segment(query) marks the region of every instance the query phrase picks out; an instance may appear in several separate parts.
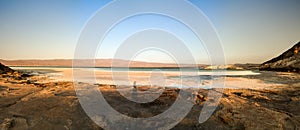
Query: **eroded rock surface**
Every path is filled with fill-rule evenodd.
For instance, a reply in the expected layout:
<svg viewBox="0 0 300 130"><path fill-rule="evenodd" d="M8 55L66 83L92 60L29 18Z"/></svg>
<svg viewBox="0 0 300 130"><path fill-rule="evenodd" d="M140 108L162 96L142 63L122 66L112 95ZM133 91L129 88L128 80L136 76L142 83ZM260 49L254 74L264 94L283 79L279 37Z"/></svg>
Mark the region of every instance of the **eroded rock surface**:
<svg viewBox="0 0 300 130"><path fill-rule="evenodd" d="M187 99L195 104L187 116L177 125L172 129L267 129L300 129L300 78L299 74L293 73L284 73L262 72L262 74L249 77L249 80L254 79L258 79L262 82L271 83L282 83L284 86L279 86L274 89L225 89L220 102L215 112L206 122L199 124L198 119L202 108L205 102L210 100L207 95L209 90L200 89L196 91L182 90L183 91L190 92L191 98ZM86 114L81 107L73 87L73 82L39 82L39 76L34 76L23 78L19 78L15 74L7 75L0 75L0 130L16 130L31 129L35 130L48 129L66 130L89 129L93 130L102 128L96 125ZM151 117L159 114L168 109L174 102L178 96L179 89L171 88L166 88L160 97L152 102L148 103L135 103L124 98L116 90L116 85L97 85L111 106L121 113L132 117L141 118ZM148 88L144 86L137 86L137 89L144 91ZM161 124L148 124L145 122L142 126L146 127Z"/></svg>
<svg viewBox="0 0 300 130"><path fill-rule="evenodd" d="M260 66L260 70L266 70L283 71L296 72L300 73L300 42L298 42L298 43L288 50L279 56L268 61L264 63Z"/></svg>

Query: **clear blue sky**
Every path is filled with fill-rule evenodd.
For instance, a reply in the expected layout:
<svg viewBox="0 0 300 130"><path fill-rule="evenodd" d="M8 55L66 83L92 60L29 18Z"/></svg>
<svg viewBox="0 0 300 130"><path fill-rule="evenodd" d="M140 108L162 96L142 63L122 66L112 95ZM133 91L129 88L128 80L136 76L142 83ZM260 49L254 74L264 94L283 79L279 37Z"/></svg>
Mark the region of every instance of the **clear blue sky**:
<svg viewBox="0 0 300 130"><path fill-rule="evenodd" d="M73 58L77 40L81 30L89 19L97 10L107 4L111 0L1 0L0 3L0 59L69 59ZM224 1L222 0L212 0L208 1L200 0L190 0L196 5L205 13L214 25L218 33L223 44L227 63L260 63L278 55L300 40L300 0L251 0L247 1L233 0ZM98 54L98 58L110 58L117 45L114 45L113 40L108 39ZM201 58L204 54L200 46L199 48L194 50L195 56L199 62L207 62ZM139 20L152 21L147 19L155 18L155 21L169 21L162 18L152 17L148 17L140 18L135 20ZM175 26L179 28L173 32L185 32L189 34L183 27ZM149 21L145 26L152 26L160 27L159 25ZM147 58L152 61L161 53L153 54L154 55ZM122 25L130 30L136 26ZM188 45L192 48L198 48L192 42ZM144 59L142 54L136 59ZM166 59L161 55L161 60ZM175 22L171 25L178 25ZM130 24L130 19L126 24ZM145 57L150 55L144 54Z"/></svg>

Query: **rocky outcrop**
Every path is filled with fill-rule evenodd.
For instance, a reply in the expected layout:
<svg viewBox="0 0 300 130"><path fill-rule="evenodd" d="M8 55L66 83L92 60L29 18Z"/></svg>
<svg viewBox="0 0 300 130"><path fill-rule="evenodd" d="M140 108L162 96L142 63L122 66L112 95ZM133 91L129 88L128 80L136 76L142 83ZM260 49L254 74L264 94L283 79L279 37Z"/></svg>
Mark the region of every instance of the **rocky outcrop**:
<svg viewBox="0 0 300 130"><path fill-rule="evenodd" d="M279 71L296 72L300 72L300 42L298 42L298 43L288 50L279 56L268 61L264 63L260 66L260 70L264 70Z"/></svg>
<svg viewBox="0 0 300 130"><path fill-rule="evenodd" d="M234 64L233 67L234 65L237 69L238 67L243 69L246 70L258 70L260 65L261 64L257 64L248 63L244 64Z"/></svg>
<svg viewBox="0 0 300 130"><path fill-rule="evenodd" d="M14 71L14 70L6 66L1 63L0 64L0 74L12 72L11 73L15 72Z"/></svg>

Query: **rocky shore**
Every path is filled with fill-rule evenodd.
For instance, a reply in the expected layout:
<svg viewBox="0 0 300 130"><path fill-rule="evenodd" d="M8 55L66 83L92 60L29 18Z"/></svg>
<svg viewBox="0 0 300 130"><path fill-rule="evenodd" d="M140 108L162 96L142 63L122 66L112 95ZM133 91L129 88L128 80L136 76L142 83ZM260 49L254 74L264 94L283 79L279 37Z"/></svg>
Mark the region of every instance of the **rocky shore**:
<svg viewBox="0 0 300 130"><path fill-rule="evenodd" d="M194 98L191 100L194 104L193 108L185 118L177 125L172 129L267 129L300 129L300 75L296 73L262 72L263 74L244 77L239 75L239 78L247 78L250 80L255 79L267 83L279 83L283 84L273 89L224 89L223 95L217 109L211 117L205 122L199 125L198 120L202 108L207 98L207 94L208 90L201 89L194 93ZM47 129L67 130L71 129L75 130L80 129L102 129L91 120L82 109L75 92L72 82L46 82L45 77L37 76L33 76L15 71L3 71L5 67L1 65L0 84L0 130ZM99 84L98 87L112 107L121 113L134 117L144 118L154 116L163 112L171 106L178 96L178 89L174 88L167 88L160 97L153 102L142 104L131 102L120 95L115 89L116 85L103 85ZM142 124L145 126L153 124Z"/></svg>
<svg viewBox="0 0 300 130"><path fill-rule="evenodd" d="M260 66L260 70L278 71L289 72L296 72L300 73L300 42L299 42L292 47L277 57L274 58L268 61L267 61Z"/></svg>

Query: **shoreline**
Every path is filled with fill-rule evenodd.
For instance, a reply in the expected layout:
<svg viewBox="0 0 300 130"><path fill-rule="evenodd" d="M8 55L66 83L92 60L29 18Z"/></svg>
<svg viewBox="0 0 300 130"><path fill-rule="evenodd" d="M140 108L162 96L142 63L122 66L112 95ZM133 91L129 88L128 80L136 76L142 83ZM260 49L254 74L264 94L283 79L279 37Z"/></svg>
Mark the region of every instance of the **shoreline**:
<svg viewBox="0 0 300 130"><path fill-rule="evenodd" d="M54 67L46 68L35 67L29 68L19 68L12 68L17 70L33 72L37 72L48 77L54 81L68 81L73 82L74 80L77 82L84 82L92 84L111 84L128 85L132 85L135 80L139 85L151 85L150 76L159 76L164 79L164 84L157 84L162 85L168 87L178 87L176 86L193 87L198 86L198 88L210 88L211 82L215 82L213 80L218 78L219 76L228 78L230 83L230 77L240 77L254 75L260 75L260 72L256 71L246 71L248 70L240 71L233 71L229 70L225 71L210 71L208 70L196 72L187 72L163 70L156 72L157 71L141 70L122 71L102 70L103 69L85 68L76 69L70 68L52 68ZM78 76L74 79L73 74L74 70L78 75L78 72L82 76ZM191 81L182 84L180 80L189 80ZM199 82L199 84L192 83L194 82ZM93 78L97 78L94 82ZM121 77L118 75L122 75ZM245 80L246 79L240 79Z"/></svg>
<svg viewBox="0 0 300 130"><path fill-rule="evenodd" d="M251 80L258 80L261 85L266 84L263 82L280 83L281 85L277 86L271 85L274 89L263 89L244 88L238 89L224 88L223 95L215 112L206 122L199 124L198 120L201 109L206 101L210 100L207 95L209 90L205 89L198 89L194 94L194 98L188 99L195 104L186 117L172 129L253 129L257 128L276 129L296 129L300 127L300 111L298 107L300 104L300 75L293 73L264 72L260 75L243 76L233 77L228 77L232 80L236 80L240 78ZM45 126L50 129L78 129L82 128L89 129L100 129L84 112L79 102L73 86L73 82L59 81L52 81L47 77L42 76L20 77L20 75L10 74L2 74L0 77L0 114L0 129L20 128L37 129L45 128ZM186 89L169 88L157 99L149 103L135 103L126 99L116 91L116 85L111 85L97 84L98 89L105 95L105 98L113 108L123 114L133 117L145 118L154 116L163 112L170 107L178 96L176 96L177 90L187 91ZM149 127L154 125L146 122L140 127ZM148 90L143 86L136 86L142 90ZM191 95L194 93L189 91ZM123 127L121 122L120 127ZM124 89L125 92L129 90Z"/></svg>

